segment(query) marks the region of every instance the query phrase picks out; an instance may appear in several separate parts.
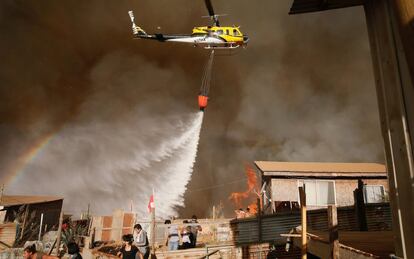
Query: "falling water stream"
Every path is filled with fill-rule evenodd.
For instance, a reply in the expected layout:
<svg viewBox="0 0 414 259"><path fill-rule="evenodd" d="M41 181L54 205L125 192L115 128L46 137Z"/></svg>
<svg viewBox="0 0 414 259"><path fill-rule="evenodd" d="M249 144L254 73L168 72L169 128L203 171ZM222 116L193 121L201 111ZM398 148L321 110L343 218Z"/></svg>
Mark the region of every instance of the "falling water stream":
<svg viewBox="0 0 414 259"><path fill-rule="evenodd" d="M96 214L107 214L118 208L128 210L132 209L142 216L146 216L146 207L153 188L155 192L155 200L157 211L157 216L164 217L176 214L175 207L184 204L183 196L191 176L196 158L203 116L203 111L184 115L167 115L142 118L138 115L131 115L118 122L94 122L66 127L40 152L36 158L27 165L22 173L12 181L11 185L7 187L7 193L39 195L55 195L64 197L64 210L68 213L79 215L90 203L92 212Z"/></svg>

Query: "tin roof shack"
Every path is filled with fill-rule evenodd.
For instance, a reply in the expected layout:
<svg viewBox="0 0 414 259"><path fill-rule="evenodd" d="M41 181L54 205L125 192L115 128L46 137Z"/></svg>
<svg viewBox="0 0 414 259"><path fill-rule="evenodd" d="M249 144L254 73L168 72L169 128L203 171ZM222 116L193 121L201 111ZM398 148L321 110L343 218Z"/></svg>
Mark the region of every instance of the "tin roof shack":
<svg viewBox="0 0 414 259"><path fill-rule="evenodd" d="M305 184L306 197L308 209L316 209L323 208L329 205L335 205L338 207L354 205L354 190L358 188L358 181L362 181L363 185L363 190L365 203L379 203L387 201L388 185L386 170L384 165L375 163L326 163L304 162L285 162L255 161L255 164L261 173L262 180L262 184L265 184L265 188L267 199L264 199L264 209L265 213L272 213L293 210L299 207L298 201L299 201L298 187Z"/></svg>
<svg viewBox="0 0 414 259"><path fill-rule="evenodd" d="M53 229L57 229L59 221L59 217L62 209L63 199L62 197L47 196L11 196L5 195L1 197L0 204L3 208L3 224L0 224L0 240L8 244L12 245L16 237L16 245L21 245L28 240L34 240L38 238L41 219L43 213L42 228L42 234ZM1 231L7 229L9 231ZM10 229L14 229L14 231L10 231Z"/></svg>

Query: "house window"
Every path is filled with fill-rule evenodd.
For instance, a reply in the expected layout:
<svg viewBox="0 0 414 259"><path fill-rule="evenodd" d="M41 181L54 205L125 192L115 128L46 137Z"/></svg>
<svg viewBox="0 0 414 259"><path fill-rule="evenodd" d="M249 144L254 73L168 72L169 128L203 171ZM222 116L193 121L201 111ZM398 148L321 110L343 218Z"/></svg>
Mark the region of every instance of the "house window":
<svg viewBox="0 0 414 259"><path fill-rule="evenodd" d="M385 195L384 186L380 185L364 185L364 199L365 203L380 203L385 201Z"/></svg>
<svg viewBox="0 0 414 259"><path fill-rule="evenodd" d="M335 185L334 181L312 180L304 180L302 184L305 184L306 200L307 205L312 206L321 206L334 205L336 204L335 189Z"/></svg>

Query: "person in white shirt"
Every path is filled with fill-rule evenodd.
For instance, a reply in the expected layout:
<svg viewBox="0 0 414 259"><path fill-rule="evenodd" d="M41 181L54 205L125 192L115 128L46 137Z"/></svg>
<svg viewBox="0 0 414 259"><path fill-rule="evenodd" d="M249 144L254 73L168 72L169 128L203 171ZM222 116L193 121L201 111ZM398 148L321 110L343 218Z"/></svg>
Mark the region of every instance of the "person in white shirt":
<svg viewBox="0 0 414 259"><path fill-rule="evenodd" d="M137 247L139 251L139 254L142 255L141 258L146 259L148 259L150 251L149 248L149 244L146 231L141 228L143 227L139 224L135 224L137 225L134 225L133 238L134 236L134 243Z"/></svg>
<svg viewBox="0 0 414 259"><path fill-rule="evenodd" d="M177 250L179 245L179 235L178 226L174 224L171 224L171 220L167 220L166 219L165 224L170 224L172 225L168 226L167 233L167 240L168 250L173 251L173 250Z"/></svg>

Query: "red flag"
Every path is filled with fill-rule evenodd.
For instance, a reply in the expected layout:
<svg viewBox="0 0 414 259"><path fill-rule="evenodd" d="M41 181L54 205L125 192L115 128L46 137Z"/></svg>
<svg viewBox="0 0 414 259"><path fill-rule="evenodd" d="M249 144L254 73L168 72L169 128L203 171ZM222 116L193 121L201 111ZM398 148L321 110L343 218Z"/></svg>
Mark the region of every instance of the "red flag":
<svg viewBox="0 0 414 259"><path fill-rule="evenodd" d="M155 208L154 197L154 195L151 195L150 198L148 205L148 212L151 213L152 209Z"/></svg>

